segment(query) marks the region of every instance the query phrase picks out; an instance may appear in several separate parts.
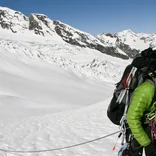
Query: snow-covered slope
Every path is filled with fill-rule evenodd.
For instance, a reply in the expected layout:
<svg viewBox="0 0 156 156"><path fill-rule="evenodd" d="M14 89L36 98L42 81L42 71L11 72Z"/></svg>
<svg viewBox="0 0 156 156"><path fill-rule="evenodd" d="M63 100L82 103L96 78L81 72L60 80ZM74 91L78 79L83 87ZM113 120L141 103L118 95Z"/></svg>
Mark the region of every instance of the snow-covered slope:
<svg viewBox="0 0 156 156"><path fill-rule="evenodd" d="M95 78L89 79L85 76L80 76L76 68L67 61L67 67L65 64L65 60L62 64L66 70L59 67L55 61L50 60L49 64L46 59L40 59L34 54L26 55L28 51L22 52L25 48L23 44L28 46L31 43L20 42L15 40L7 42L3 40L3 44L5 48L10 45L8 49L0 48L0 119L0 127L1 129L0 134L0 155L2 156L7 155L1 149L27 151L45 150L77 144L110 134L118 130L106 117L106 110L114 88L114 83L108 75L106 81L97 81ZM94 155L103 156L104 153L107 156L116 155L117 151L113 152L112 148L114 144L114 134L113 136L88 144L68 149L49 152L45 152L37 153L39 152L25 153L6 153L11 156L19 155L24 156L56 156L60 155L65 156L87 156ZM82 51L88 53L85 55L76 55L75 48L71 53L70 48L68 47L71 54L64 51L56 53L55 57L58 58L60 54L65 57L70 55L74 61L84 65L85 62L88 62L88 57L92 57L97 54L99 58L102 54L95 51ZM117 68L121 70L122 62ZM42 45L34 45L42 49ZM106 55L106 59L111 56ZM18 42L18 46L14 44ZM109 70L109 66L105 67ZM106 60L105 63L107 65Z"/></svg>
<svg viewBox="0 0 156 156"><path fill-rule="evenodd" d="M1 109L0 118L13 117L17 115L18 117L27 115L32 116L37 114L51 113L64 110L82 107L93 104L103 99L103 92L104 88L109 88L109 85L105 86L91 81L91 80L83 78L78 75L71 70L65 70L59 67L55 64L51 62L51 64L47 63L42 60L34 60L18 55L5 51L1 47L0 52L0 79L1 84L0 97ZM75 98L70 98L71 94ZM98 96L93 97L96 93ZM68 66L70 67L70 63Z"/></svg>
<svg viewBox="0 0 156 156"><path fill-rule="evenodd" d="M74 46L64 42L48 41L41 40L37 42L33 42L33 39L28 41L23 40L19 35L17 39L16 38L16 36L12 36L12 38L15 37L14 39L6 39L6 35L5 38L0 38L0 47L14 54L23 56L30 59L34 60L43 60L51 64L55 63L57 65L69 71L71 71L77 75L81 77L87 77L91 79L95 79L105 81L110 78L116 80L121 73L120 72L118 62L119 60L123 66L122 68L124 68L127 61L104 54L100 53L96 50L81 47L77 46ZM94 60L96 60L96 63L101 65L96 66L90 65L88 64L93 64ZM111 67L115 69L113 72L113 70L109 71Z"/></svg>

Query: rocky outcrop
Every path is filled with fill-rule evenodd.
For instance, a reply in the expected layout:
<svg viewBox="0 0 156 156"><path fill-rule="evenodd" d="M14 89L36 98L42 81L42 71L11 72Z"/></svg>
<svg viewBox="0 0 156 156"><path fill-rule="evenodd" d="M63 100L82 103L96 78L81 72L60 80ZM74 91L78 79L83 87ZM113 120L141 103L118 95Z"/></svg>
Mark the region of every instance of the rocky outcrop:
<svg viewBox="0 0 156 156"><path fill-rule="evenodd" d="M44 34L42 30L42 27L39 22L36 18L36 15L35 17L32 13L29 18L29 30L34 30L34 33L39 35L43 35L44 37Z"/></svg>
<svg viewBox="0 0 156 156"><path fill-rule="evenodd" d="M117 37L117 34L115 33L106 33L105 35L110 37L113 38Z"/></svg>
<svg viewBox="0 0 156 156"><path fill-rule="evenodd" d="M29 30L32 30L37 29L42 30L42 28L37 20L36 20L34 15L32 13L29 18Z"/></svg>
<svg viewBox="0 0 156 156"><path fill-rule="evenodd" d="M153 41L156 40L156 35L152 34L135 33L130 30L124 30L124 31L117 33L109 33L98 35L97 38L103 43L109 43L114 47L116 47L123 51L124 53L128 55L129 58L133 58L141 51L149 47L154 47Z"/></svg>
<svg viewBox="0 0 156 156"><path fill-rule="evenodd" d="M103 34L101 35L106 36L106 38L100 38L100 37L98 38L102 41L101 42L105 43L106 41L107 43L111 42L111 40L112 38L112 43L109 43L115 47L119 48L121 50L126 53L129 58L133 58L141 51L139 50L138 50L134 48L133 48L129 45L124 42L118 35L117 33L105 33L107 34ZM111 39L107 39L107 37L110 37ZM119 57L121 57L120 54Z"/></svg>
<svg viewBox="0 0 156 156"><path fill-rule="evenodd" d="M118 50L115 47L106 47L100 50L100 49L98 50L101 51L101 52L112 56L118 57L123 59L129 59L129 56L128 55L125 55L118 52ZM100 48L100 47L97 47ZM102 50L102 51L101 50Z"/></svg>
<svg viewBox="0 0 156 156"><path fill-rule="evenodd" d="M97 39L89 34L79 31L78 31L75 29L58 21L54 21L55 29L56 33L60 36L61 36L64 41L73 45L81 46L82 47L87 47L93 49L95 49L101 52L115 57L119 57L124 59L128 59L128 56L123 54L118 53L117 49L113 47L103 44Z"/></svg>
<svg viewBox="0 0 156 156"><path fill-rule="evenodd" d="M18 33L17 32L19 29L20 31L26 29L27 29L26 23L28 20L28 18L24 15L21 13L16 11L12 11L8 12L8 11L4 9L0 9L0 26L4 29L10 30L14 33Z"/></svg>
<svg viewBox="0 0 156 156"><path fill-rule="evenodd" d="M121 43L117 43L117 47L119 48L127 54L130 58L134 58L140 51L141 50L133 49L128 45L124 43L120 42Z"/></svg>
<svg viewBox="0 0 156 156"><path fill-rule="evenodd" d="M87 47L87 38L88 40L87 36L84 36L86 35L79 33L81 32L75 31L71 28L58 21L54 21L55 29L56 33L60 36L61 36L64 41L71 44L76 45L83 47Z"/></svg>

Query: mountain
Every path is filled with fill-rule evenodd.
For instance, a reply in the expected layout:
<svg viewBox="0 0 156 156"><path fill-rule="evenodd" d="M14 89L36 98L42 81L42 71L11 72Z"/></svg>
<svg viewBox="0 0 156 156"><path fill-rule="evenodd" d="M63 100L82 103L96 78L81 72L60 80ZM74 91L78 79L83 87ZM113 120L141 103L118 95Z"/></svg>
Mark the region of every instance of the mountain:
<svg viewBox="0 0 156 156"><path fill-rule="evenodd" d="M0 7L0 25L1 25L0 29L1 31L6 30L13 33L21 34L26 35L30 35L30 36L35 34L39 36L42 36L49 39L50 40L55 40L62 41L62 40L70 44L75 45L82 47L87 47L93 49L95 49L101 52L106 54L124 59L132 58L142 50L148 48L149 46L155 48L156 46L155 41L156 43L156 34L135 33L130 30L125 30L121 32L115 33L105 33L101 34L96 37L92 36L92 35L82 31L76 29L70 26L59 21L54 21L48 18L46 15L33 13L28 17L18 11L15 11L11 9L4 7Z"/></svg>
<svg viewBox="0 0 156 156"><path fill-rule="evenodd" d="M95 37L90 34L83 32L72 27L59 21L54 21L50 19L45 15L41 14L37 14L33 13L28 17L18 11L15 11L5 7L0 7L0 22L1 28L0 26L0 31L6 31L18 34L27 35L31 35L29 36L36 34L36 35L45 37L49 39L50 40L54 39L55 40L62 40L73 45L76 45L82 47L87 47L93 49L95 49L101 52L112 56L119 57L124 59L128 59L129 57L123 52L116 47L115 47L108 43L102 43L99 39Z"/></svg>
<svg viewBox="0 0 156 156"><path fill-rule="evenodd" d="M116 33L104 33L97 36L97 37L101 42L105 44L105 43L110 44L115 47L117 47L123 51L131 58L133 58L136 54L145 49L149 47L156 48L156 33L151 34L139 33L135 33L130 30L124 30L124 31Z"/></svg>
<svg viewBox="0 0 156 156"><path fill-rule="evenodd" d="M155 48L156 46L155 41L156 43L156 34L135 33L130 30L125 30L121 32L115 33L105 33L101 34L96 37L92 36L92 35L85 32L83 32L72 27L59 21L54 21L48 18L46 15L33 13L28 17L18 11L15 11L11 9L4 7L0 7L0 31L6 31L18 34L27 35L31 36L35 34L39 36L45 37L47 39L52 40L65 41L65 42L70 44L75 45L82 47L87 47L93 49L95 49L101 52L106 54L124 59L132 58L142 50L149 47Z"/></svg>

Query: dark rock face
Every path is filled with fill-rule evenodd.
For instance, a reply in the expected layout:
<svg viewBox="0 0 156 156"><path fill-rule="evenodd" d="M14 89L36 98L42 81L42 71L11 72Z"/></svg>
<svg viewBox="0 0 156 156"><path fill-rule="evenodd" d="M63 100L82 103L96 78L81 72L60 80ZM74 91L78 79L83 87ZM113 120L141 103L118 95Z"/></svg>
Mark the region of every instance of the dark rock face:
<svg viewBox="0 0 156 156"><path fill-rule="evenodd" d="M63 24L58 21L54 21L55 26L55 30L58 35L61 36L64 41L73 45L75 45L83 47L87 47L93 49L95 49L101 52L115 57L119 57L124 59L128 59L128 56L118 53L116 49L113 47L107 47L102 44L102 43L100 44L98 39L90 37L89 34L82 33L71 28L66 26L66 25ZM75 39L74 37L75 33L77 37Z"/></svg>
<svg viewBox="0 0 156 156"><path fill-rule="evenodd" d="M105 48L98 46L99 51L100 51L103 53L116 57L118 57L124 59L128 59L130 58L126 55L124 55L120 53L118 53L117 49L114 47L105 47ZM100 50L100 49L101 49L102 50Z"/></svg>
<svg viewBox="0 0 156 156"><path fill-rule="evenodd" d="M130 48L130 46L123 43L119 43L121 44L118 44L118 48L119 48L127 54L130 58L134 58L139 52L139 50L133 49Z"/></svg>
<svg viewBox="0 0 156 156"><path fill-rule="evenodd" d="M121 41L120 40L117 36L116 45L117 47L127 54L130 58L134 58L139 52L139 50L133 49L128 45L124 43Z"/></svg>
<svg viewBox="0 0 156 156"><path fill-rule="evenodd" d="M106 33L105 35L110 37L113 38L117 37L116 33Z"/></svg>
<svg viewBox="0 0 156 156"><path fill-rule="evenodd" d="M42 30L42 28L36 20L35 21L34 15L31 14L29 18L29 28L30 30L34 30L36 28L40 30Z"/></svg>
<svg viewBox="0 0 156 156"><path fill-rule="evenodd" d="M34 30L34 33L38 35L46 36L46 34L50 34L48 35L52 36L52 33L55 32L49 25L49 20L50 20L46 15L38 14L31 14L29 18L29 30ZM46 25L44 26L48 28L45 30L44 29L40 23L41 21L43 25Z"/></svg>
<svg viewBox="0 0 156 156"><path fill-rule="evenodd" d="M67 26L63 24L58 21L54 21L55 29L56 33L60 36L61 36L64 41L71 44L76 45L83 47L88 47L87 44L88 46L88 41L87 43L88 37L86 35L79 33L81 32L76 31L72 32L74 31L70 28L67 28ZM74 38L74 34L75 34L79 37L75 38ZM83 44L79 43L81 42L85 44Z"/></svg>
<svg viewBox="0 0 156 156"><path fill-rule="evenodd" d="M55 30L57 34L63 38L63 40L69 43L74 43L72 44L77 45L78 44L76 40L74 40L76 41L72 40L73 34L71 32L66 30L66 26L63 24L57 21L55 21L53 22L55 26Z"/></svg>
<svg viewBox="0 0 156 156"><path fill-rule="evenodd" d="M113 45L123 51L129 58L134 58L140 51L136 49L133 49L129 46L131 45L126 44L123 40L122 42L122 38L117 35L119 34L115 33L109 33L105 34L101 34L107 36L108 36L114 39L115 40L116 40L115 44ZM100 42L104 42L103 43L107 41L108 40L105 41L104 39L100 38L98 39L102 41ZM121 53L121 55L116 53L118 56L116 57L119 57L123 58L123 57L121 57L122 55ZM124 59L126 59L128 58L124 56L124 57ZM133 41L135 42L134 38Z"/></svg>
<svg viewBox="0 0 156 156"><path fill-rule="evenodd" d="M11 32L16 33L18 32L14 29L17 29L15 28L18 24L19 27L21 20L27 21L27 17L25 16L21 13L16 11L16 12L13 13L15 14L10 14L5 10L0 10L0 24L3 29L7 29L13 31ZM21 25L22 28L25 29L27 28L23 26L25 25ZM17 22L12 22L12 21L16 21ZM22 19L20 18L18 17L22 17Z"/></svg>
<svg viewBox="0 0 156 156"><path fill-rule="evenodd" d="M48 24L47 18L49 18L47 16L38 14L35 14L37 18L43 22L47 27L49 27Z"/></svg>
<svg viewBox="0 0 156 156"><path fill-rule="evenodd" d="M6 11L4 10L0 10L0 24L3 29L10 29L11 25L12 24L4 19L6 19L8 18L7 14L8 15Z"/></svg>
<svg viewBox="0 0 156 156"><path fill-rule="evenodd" d="M29 30L34 30L34 33L39 35L43 35L44 37L44 33L42 32L42 28L37 20L36 20L34 15L32 13L29 18Z"/></svg>

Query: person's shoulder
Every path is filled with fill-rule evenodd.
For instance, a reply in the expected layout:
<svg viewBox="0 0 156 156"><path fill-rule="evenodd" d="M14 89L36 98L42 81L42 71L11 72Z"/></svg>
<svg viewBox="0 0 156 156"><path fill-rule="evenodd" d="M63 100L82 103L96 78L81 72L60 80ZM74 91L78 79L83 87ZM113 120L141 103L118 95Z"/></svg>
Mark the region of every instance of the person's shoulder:
<svg viewBox="0 0 156 156"><path fill-rule="evenodd" d="M145 90L143 89L150 90L154 90L155 88L154 82L152 80L148 79L136 88L141 89L142 89L143 92Z"/></svg>
<svg viewBox="0 0 156 156"><path fill-rule="evenodd" d="M145 82L143 84L149 87L154 87L155 85L153 81L149 79L145 80Z"/></svg>

